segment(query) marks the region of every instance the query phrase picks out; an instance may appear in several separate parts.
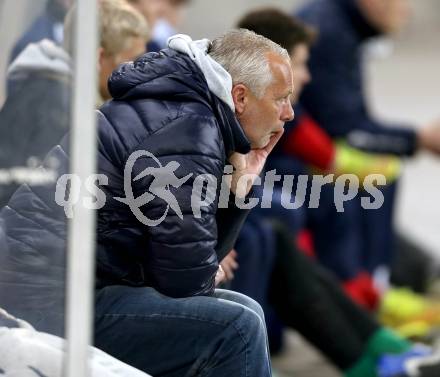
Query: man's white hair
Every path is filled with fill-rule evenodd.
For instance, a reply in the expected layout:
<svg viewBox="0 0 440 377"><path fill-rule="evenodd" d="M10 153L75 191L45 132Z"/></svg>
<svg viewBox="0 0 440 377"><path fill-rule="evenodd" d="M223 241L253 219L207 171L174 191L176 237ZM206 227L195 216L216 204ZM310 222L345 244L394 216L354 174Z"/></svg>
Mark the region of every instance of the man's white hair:
<svg viewBox="0 0 440 377"><path fill-rule="evenodd" d="M267 88L272 82L273 78L267 57L267 53L274 53L279 55L289 61L289 55L287 51L279 45L272 41L264 37L246 29L238 29L229 31L225 34L213 40L209 53L211 57L225 68L232 77L233 84L243 84L250 89L256 97L261 98L264 94Z"/></svg>

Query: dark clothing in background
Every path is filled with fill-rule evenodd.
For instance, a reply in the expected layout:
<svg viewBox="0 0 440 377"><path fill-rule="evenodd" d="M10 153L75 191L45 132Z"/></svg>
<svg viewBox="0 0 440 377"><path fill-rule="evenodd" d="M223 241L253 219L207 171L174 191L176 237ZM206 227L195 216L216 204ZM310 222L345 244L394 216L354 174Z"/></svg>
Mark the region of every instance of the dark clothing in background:
<svg viewBox="0 0 440 377"><path fill-rule="evenodd" d="M66 263L67 229L67 220L63 207L55 203L56 181L59 176L69 172L69 160L67 156L68 141L66 137L61 144L53 148L49 154L50 158L56 161L58 166L55 181L46 184L38 185L23 184L17 189L8 203L0 212L0 306L15 316L29 322L36 330L64 337L64 318Z"/></svg>
<svg viewBox="0 0 440 377"><path fill-rule="evenodd" d="M236 291L251 297L261 305L266 313L268 308L268 287L276 251L274 235L271 225L268 223L254 210L249 215L245 222L235 245L235 249L237 252L237 261L240 266L231 282L230 288Z"/></svg>
<svg viewBox="0 0 440 377"><path fill-rule="evenodd" d="M69 56L62 50L47 39L37 44L29 45L12 64L9 70L8 78L11 84L11 89L0 112L0 168L7 169L18 167L26 167L30 158L36 159L40 164L50 149L57 144L68 130L70 122L71 76ZM18 188L19 183L15 182L9 185L0 185L0 208L6 205L13 192Z"/></svg>
<svg viewBox="0 0 440 377"><path fill-rule="evenodd" d="M296 248L288 229L278 223L274 223L274 230L277 244L276 255L271 281L270 294L270 301L276 312L286 325L295 329L301 334L337 366L343 370L348 369L360 359L370 338L380 327L367 312L358 306L342 291L338 282L330 273L311 260Z"/></svg>
<svg viewBox="0 0 440 377"><path fill-rule="evenodd" d="M70 121L71 73L69 56L48 39L35 44L29 44L9 67L8 78L13 85L0 114L0 167L9 171L17 168L34 170L48 175L50 179L41 182L27 181L29 173L22 175L23 181L13 181L8 184L0 185L0 250L0 305L14 315L31 323L37 330L63 336L64 320L65 276L67 221L64 209L55 202L56 183L58 176L69 172L68 145L67 137L59 146L61 138L68 132ZM34 159L39 168L28 166L29 159Z"/></svg>
<svg viewBox="0 0 440 377"><path fill-rule="evenodd" d="M29 75L28 82L16 88L8 97L0 114L0 138L2 139L0 151L0 168L26 167L30 158L34 158L41 162L51 147L58 143L62 136L67 132L70 120L69 88L68 83L55 77L46 76L38 73ZM0 186L0 208L6 205L9 199L18 187L18 182L13 184Z"/></svg>
<svg viewBox="0 0 440 377"><path fill-rule="evenodd" d="M366 344L370 338L379 328L372 316L356 304L343 292L337 279L328 271L310 259L296 248L292 232L278 221L271 221L269 217L262 216L262 212L253 210L246 221L235 246L239 267L234 273L235 277L231 282L230 289L246 294L260 303L264 309L269 339L276 344L279 336L279 326L277 326L277 317L281 318L282 322L300 333L338 367L344 370L349 368L359 360L365 351Z"/></svg>
<svg viewBox="0 0 440 377"><path fill-rule="evenodd" d="M298 17L319 30L318 39L311 49L309 65L313 80L306 86L301 98L301 102L310 114L331 136L336 138L341 137L346 138L351 145L369 151L402 155L410 155L415 152L417 145L416 135L413 130L398 124L386 124L376 120L370 115L366 104L363 73L362 50L363 43L371 38L379 36L379 32L372 27L362 15L354 0L312 0L297 12Z"/></svg>
<svg viewBox="0 0 440 377"><path fill-rule="evenodd" d="M36 19L15 44L12 50L9 61L11 62L15 60L18 55L29 45L27 44L38 42L44 39L48 39L59 44L62 42L56 33L55 26L58 25L62 29L66 11L63 6L58 4L57 0L49 0L44 12Z"/></svg>

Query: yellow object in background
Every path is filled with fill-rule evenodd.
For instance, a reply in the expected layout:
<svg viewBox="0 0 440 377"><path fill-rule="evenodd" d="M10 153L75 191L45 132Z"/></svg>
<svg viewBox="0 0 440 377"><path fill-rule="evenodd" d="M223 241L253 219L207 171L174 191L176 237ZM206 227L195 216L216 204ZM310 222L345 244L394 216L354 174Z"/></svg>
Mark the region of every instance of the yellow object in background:
<svg viewBox="0 0 440 377"><path fill-rule="evenodd" d="M388 184L393 182L400 176L402 165L400 158L392 155L375 154L362 151L348 145L342 141L336 142L336 149L334 165L334 171L336 175L351 174L358 176L359 180L363 181L365 177L371 174L380 174L385 176Z"/></svg>
<svg viewBox="0 0 440 377"><path fill-rule="evenodd" d="M415 293L408 289L403 288L391 289L383 296L379 313L379 318L383 324L392 328L401 335L408 338L418 338L428 336L433 329L440 328L440 302L436 300L431 300Z"/></svg>

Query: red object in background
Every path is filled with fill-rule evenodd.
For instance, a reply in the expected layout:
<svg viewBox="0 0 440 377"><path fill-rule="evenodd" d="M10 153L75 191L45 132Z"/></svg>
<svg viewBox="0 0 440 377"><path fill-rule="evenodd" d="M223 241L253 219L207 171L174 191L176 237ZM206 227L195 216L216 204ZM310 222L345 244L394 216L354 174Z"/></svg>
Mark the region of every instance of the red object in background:
<svg viewBox="0 0 440 377"><path fill-rule="evenodd" d="M359 275L352 279L341 283L345 292L354 302L370 311L374 311L377 309L380 302L380 296L379 292L375 287L371 276L365 272L359 273ZM312 259L316 259L316 255L314 249L313 235L311 231L304 228L298 235L295 241L300 251Z"/></svg>
<svg viewBox="0 0 440 377"><path fill-rule="evenodd" d="M379 303L380 299L380 295L378 291L374 286L373 280L369 274L365 272L363 272L353 279L343 283L343 287L348 296L361 306L371 311L377 310Z"/></svg>
<svg viewBox="0 0 440 377"><path fill-rule="evenodd" d="M312 233L308 230L304 229L299 232L296 241L297 246L301 252L310 257L314 259L316 255L315 255L313 239Z"/></svg>
<svg viewBox="0 0 440 377"><path fill-rule="evenodd" d="M321 127L310 117L306 115L302 115L298 121L297 125L287 137L282 146L284 152L289 155L293 156L302 160L303 162L318 168L324 171L328 171L331 167L333 163L335 154L335 147L333 141ZM342 283L343 288L349 297L355 302L367 309L372 311L377 309L380 299L379 293L374 286L371 276L367 273L363 272L351 280ZM304 229L298 235L296 242L299 249L308 256L314 258L316 257L314 250L313 237L312 233L308 230Z"/></svg>
<svg viewBox="0 0 440 377"><path fill-rule="evenodd" d="M321 127L310 117L306 115L302 115L298 121L298 124L286 138L282 146L284 153L300 159L304 162L325 171L329 170L333 164L335 152L335 147L333 141Z"/></svg>

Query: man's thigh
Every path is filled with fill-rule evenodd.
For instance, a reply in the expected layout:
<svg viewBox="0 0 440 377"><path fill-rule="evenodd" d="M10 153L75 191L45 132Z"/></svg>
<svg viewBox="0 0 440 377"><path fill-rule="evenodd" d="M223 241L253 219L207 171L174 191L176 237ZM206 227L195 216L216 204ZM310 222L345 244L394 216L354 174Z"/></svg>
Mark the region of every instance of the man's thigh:
<svg viewBox="0 0 440 377"><path fill-rule="evenodd" d="M245 296L232 292L217 290L215 297L196 297L176 299L165 296L150 288L137 288L122 286L110 286L97 292L95 319L95 345L120 360L156 376L183 376L196 364L203 368L208 363L215 362L215 357L202 358L211 349L228 349L220 345L228 338L236 339L238 347L245 348L250 341L251 330L245 318L251 312L255 318L255 312L261 319L262 327L264 322L262 311L257 303ZM231 355L218 355L219 358L235 356L231 348Z"/></svg>

